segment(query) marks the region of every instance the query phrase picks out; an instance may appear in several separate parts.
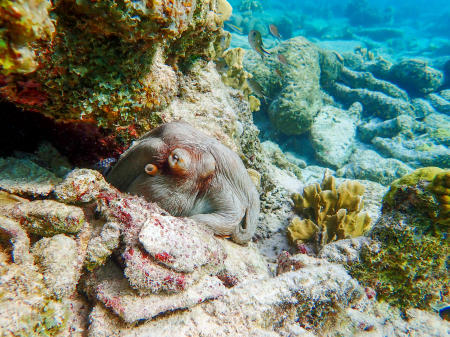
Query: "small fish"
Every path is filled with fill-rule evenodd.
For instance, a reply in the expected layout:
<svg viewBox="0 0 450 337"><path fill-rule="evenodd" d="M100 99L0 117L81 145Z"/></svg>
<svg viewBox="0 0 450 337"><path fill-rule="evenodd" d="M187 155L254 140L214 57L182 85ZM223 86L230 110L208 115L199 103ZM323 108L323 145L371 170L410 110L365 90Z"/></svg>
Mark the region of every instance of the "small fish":
<svg viewBox="0 0 450 337"><path fill-rule="evenodd" d="M266 101L266 95L264 94L264 90L260 84L255 80L252 78L247 78L247 82L250 88L255 95L261 98L263 98L264 101Z"/></svg>
<svg viewBox="0 0 450 337"><path fill-rule="evenodd" d="M279 40L281 40L282 37L279 32L277 26L276 26L273 24L269 24L269 30L272 35Z"/></svg>
<svg viewBox="0 0 450 337"><path fill-rule="evenodd" d="M279 61L283 64L286 65L288 65L288 62L285 56L281 54L278 54L277 56Z"/></svg>
<svg viewBox="0 0 450 337"><path fill-rule="evenodd" d="M284 76L279 68L276 68L275 71L276 74L279 78L284 79Z"/></svg>
<svg viewBox="0 0 450 337"><path fill-rule="evenodd" d="M269 52L264 49L261 34L259 31L255 30L251 30L248 35L248 40L250 45L257 53L261 55L262 58L264 58L264 53L270 55L271 55Z"/></svg>
<svg viewBox="0 0 450 337"><path fill-rule="evenodd" d="M234 31L242 34L243 31L241 30L243 29L233 24L226 22L225 23L227 26L228 27Z"/></svg>

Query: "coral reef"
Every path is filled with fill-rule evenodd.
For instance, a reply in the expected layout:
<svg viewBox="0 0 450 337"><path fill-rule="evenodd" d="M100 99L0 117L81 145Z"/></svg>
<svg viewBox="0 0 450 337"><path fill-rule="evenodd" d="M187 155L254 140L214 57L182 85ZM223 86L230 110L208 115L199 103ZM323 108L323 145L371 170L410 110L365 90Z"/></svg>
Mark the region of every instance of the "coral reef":
<svg viewBox="0 0 450 337"><path fill-rule="evenodd" d="M225 1L197 2L181 1L169 2L147 1L138 4L105 0L92 4L86 1L56 1L53 10L55 29L54 36L33 45L32 51L39 55L36 61L40 65L34 73L19 80L13 76L2 78L1 92L5 98L20 105L58 118L90 120L101 126L135 126L140 133L159 123L160 115L155 111L165 107L175 95L177 88L171 85L167 73L188 68L196 60L203 57L209 59L218 57L226 47L226 34L221 27L229 15L230 7ZM46 20L35 22L35 32L49 30ZM29 88L31 93L19 100L18 95L23 92L23 88ZM46 12L45 1L36 6ZM12 35L14 27L10 26L6 32L7 36Z"/></svg>
<svg viewBox="0 0 450 337"><path fill-rule="evenodd" d="M0 33L0 68L1 80L4 80L4 76L12 73L19 74L26 74L35 70L38 66L37 58L32 43L38 40L50 40L54 34L55 28L48 12L52 5L50 1L46 0L28 1L24 0L14 1L6 0L1 2L0 7L0 25L2 29Z"/></svg>
<svg viewBox="0 0 450 337"><path fill-rule="evenodd" d="M320 248L331 241L360 236L366 232L370 227L371 219L366 213L360 213L363 207L362 196L364 193L364 186L357 182L347 181L343 182L336 190L335 183L335 179L326 173L323 178L322 183L306 186L303 191L302 195L298 194L293 195L294 204L295 210L307 218L303 220L297 217L293 219L288 227L288 233L292 242L303 242L315 240Z"/></svg>
<svg viewBox="0 0 450 337"><path fill-rule="evenodd" d="M394 182L391 189L385 197L383 207L383 214L374 226L369 236L375 241L361 249L361 262L348 266L352 274L364 284L374 288L377 293L378 298L401 308L404 312L411 307L426 309L432 312L432 304L436 302L449 303L449 297L448 254L449 256L448 233L448 204L441 204L436 199L435 191L448 192L448 183L443 182L448 178L448 173L437 168L423 168ZM438 218L441 211L446 212L443 219ZM435 183L426 183L432 179L437 179ZM439 198L447 194L439 194Z"/></svg>

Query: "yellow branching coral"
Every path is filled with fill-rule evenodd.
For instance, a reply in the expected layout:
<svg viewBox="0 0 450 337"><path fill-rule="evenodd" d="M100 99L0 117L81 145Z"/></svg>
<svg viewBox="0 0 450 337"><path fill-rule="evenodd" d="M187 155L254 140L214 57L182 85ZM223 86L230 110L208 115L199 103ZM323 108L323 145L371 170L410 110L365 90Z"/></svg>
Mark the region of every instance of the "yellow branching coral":
<svg viewBox="0 0 450 337"><path fill-rule="evenodd" d="M245 52L243 48L235 48L227 50L223 53L222 58L218 60L218 66L221 70L222 80L225 84L233 88L237 89L242 90L247 100L249 101L251 110L255 111L259 110L260 106L260 102L258 98L252 95L252 91L249 86L247 79L251 77L249 73L244 70L243 64L243 60Z"/></svg>
<svg viewBox="0 0 450 337"><path fill-rule="evenodd" d="M360 236L370 228L371 220L367 213L361 213L363 206L362 197L364 193L364 186L355 181L345 181L336 189L335 178L325 173L321 184L316 183L305 187L302 195L297 193L292 196L294 203L295 210L306 218L302 220L298 217L294 218L288 227L288 235L293 242L302 242L317 239L321 246L332 241L353 237Z"/></svg>

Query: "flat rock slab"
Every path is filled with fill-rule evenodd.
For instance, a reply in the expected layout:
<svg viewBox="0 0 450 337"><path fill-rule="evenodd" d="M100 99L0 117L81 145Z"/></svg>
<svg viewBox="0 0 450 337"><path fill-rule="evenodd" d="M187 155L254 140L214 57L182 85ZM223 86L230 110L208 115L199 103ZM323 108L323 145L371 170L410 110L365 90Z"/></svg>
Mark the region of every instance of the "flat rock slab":
<svg viewBox="0 0 450 337"><path fill-rule="evenodd" d="M19 159L10 157L8 158L0 158L0 189L5 190L11 193L26 196L39 197L48 196L53 189L54 185L58 184L62 180L51 172L26 159Z"/></svg>
<svg viewBox="0 0 450 337"><path fill-rule="evenodd" d="M223 257L223 249L211 233L201 228L192 220L184 218L178 218L170 216L154 216L145 223L139 235L139 241L148 253L161 263L179 272L192 272L202 266L215 260L219 257Z"/></svg>
<svg viewBox="0 0 450 337"><path fill-rule="evenodd" d="M94 297L114 313L119 316L127 323L133 323L142 320L148 320L160 314L170 311L192 307L204 301L216 298L224 294L226 289L218 278L214 277L206 276L197 283L184 292L175 294L154 294L146 296L139 296L129 285L127 281L123 276L122 272L114 263L110 262L103 267L99 269L90 276L85 285L87 292Z"/></svg>

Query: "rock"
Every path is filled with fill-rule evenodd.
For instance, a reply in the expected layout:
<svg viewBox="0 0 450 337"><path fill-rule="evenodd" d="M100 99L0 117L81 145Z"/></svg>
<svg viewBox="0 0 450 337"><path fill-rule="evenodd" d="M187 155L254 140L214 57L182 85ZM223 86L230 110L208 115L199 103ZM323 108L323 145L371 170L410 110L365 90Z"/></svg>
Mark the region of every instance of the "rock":
<svg viewBox="0 0 450 337"><path fill-rule="evenodd" d="M92 237L89 242L86 254L86 260L85 262L87 269L91 271L99 266L104 264L106 260L112 253L115 249L119 247L120 231L120 224L115 222L107 222L103 227L98 235Z"/></svg>
<svg viewBox="0 0 450 337"><path fill-rule="evenodd" d="M374 181L384 185L388 185L393 181L404 175L413 171L413 168L396 159L388 158L384 158L374 151L370 150L357 150L350 159L348 164L339 169L336 174L340 177L355 179L364 179Z"/></svg>
<svg viewBox="0 0 450 337"><path fill-rule="evenodd" d="M448 89L440 91L439 95L444 99L448 101L450 101L450 89Z"/></svg>
<svg viewBox="0 0 450 337"><path fill-rule="evenodd" d="M143 226L139 234L139 241L144 249L152 256L162 264L176 271L181 272L190 273L213 261L223 255L222 248L217 242L209 231L201 229L193 220L185 219L181 221L174 217L158 217L152 216Z"/></svg>
<svg viewBox="0 0 450 337"><path fill-rule="evenodd" d="M33 245L32 252L36 262L44 276L44 282L49 291L53 293L56 298L60 298L67 297L73 294L76 288L80 274L81 266L78 265L77 256L77 245L75 240L63 234L59 234L48 238L42 238Z"/></svg>
<svg viewBox="0 0 450 337"><path fill-rule="evenodd" d="M391 138L404 131L410 131L414 129L414 120L412 116L406 115L402 115L389 120L382 121L377 118L372 118L366 123L358 125L358 137L362 140L366 142L370 142L374 137L378 137Z"/></svg>
<svg viewBox="0 0 450 337"><path fill-rule="evenodd" d="M431 113L424 118L423 121L424 128L429 136L435 143L444 145L448 147L450 144L450 116L443 114L434 112L436 113Z"/></svg>
<svg viewBox="0 0 450 337"><path fill-rule="evenodd" d="M102 175L97 171L86 169L75 169L68 174L64 180L53 189L57 199L64 203L73 204L82 204L94 201L102 191L108 191L114 188L107 184Z"/></svg>
<svg viewBox="0 0 450 337"><path fill-rule="evenodd" d="M392 81L413 94L415 93L426 94L434 91L442 85L443 81L443 73L440 71L428 66L424 61L413 59L405 60L393 65L390 71L390 77Z"/></svg>
<svg viewBox="0 0 450 337"><path fill-rule="evenodd" d="M269 59L263 62L256 53L248 53L244 64L247 71L251 73L270 98L269 115L271 122L276 129L288 135L298 135L307 132L311 126L313 117L321 107L322 101L320 86L320 74L319 51L317 47L303 37L296 37L281 43L272 52L286 56L288 65L283 65L284 78L281 84L278 76L274 71L279 62Z"/></svg>
<svg viewBox="0 0 450 337"><path fill-rule="evenodd" d="M26 249L29 241L22 229L9 227L13 232L6 234L11 237L11 241L0 240L0 294L0 331L5 335L27 336L36 335L38 331L41 336L48 335L55 335L64 332L69 313L67 304L52 299L49 292L44 283L42 274L38 272L38 268L34 265L31 256ZM8 230L4 220L0 218L0 224L2 235ZM14 255L9 257L7 251L12 251Z"/></svg>
<svg viewBox="0 0 450 337"><path fill-rule="evenodd" d="M360 88L354 89L340 83L336 83L329 88L332 95L341 100L346 104L352 104L355 102L360 102L363 106L365 114L371 115L385 120L387 119L391 119L403 114L413 115L413 111L411 106L407 101L397 98L391 97L383 93Z"/></svg>
<svg viewBox="0 0 450 337"><path fill-rule="evenodd" d="M50 236L63 233L66 234L75 234L79 232L85 223L85 218L82 209L74 206L70 206L51 200L36 200L31 202L19 203L12 209L11 216L17 220L28 232L42 236Z"/></svg>
<svg viewBox="0 0 450 337"><path fill-rule="evenodd" d="M360 261L360 251L363 245L367 245L370 240L369 238L362 236L361 237L339 240L328 244L323 247L319 253L318 257L328 260L329 262L341 264L352 264Z"/></svg>
<svg viewBox="0 0 450 337"><path fill-rule="evenodd" d="M59 178L51 172L41 167L29 160L10 157L8 158L0 158L0 188L14 194L25 196L38 197L48 196L52 190L54 185L60 182Z"/></svg>
<svg viewBox="0 0 450 337"><path fill-rule="evenodd" d="M322 107L314 118L313 124L311 130L311 138L316 157L322 162L334 168L339 167L345 164L354 149L354 144L356 132L356 124L358 123L362 109L361 104L355 103L347 111L330 106Z"/></svg>
<svg viewBox="0 0 450 337"><path fill-rule="evenodd" d="M439 95L434 93L433 93L426 95L426 98L437 111L443 113L447 115L450 115L450 100L446 99Z"/></svg>
<svg viewBox="0 0 450 337"><path fill-rule="evenodd" d="M305 164L300 161L300 162L291 156L285 155L279 146L279 145L270 141L266 141L262 143L263 150L272 163L274 165L281 170L291 172L296 178L300 179L302 178L301 169L297 164Z"/></svg>
<svg viewBox="0 0 450 337"><path fill-rule="evenodd" d="M414 111L414 115L418 118L422 118L430 114L435 112L435 111L433 107L428 100L423 99L419 98L416 98L412 100L412 104Z"/></svg>
<svg viewBox="0 0 450 337"><path fill-rule="evenodd" d="M314 332L319 331L326 326L335 315L339 315L348 307L360 301L364 302L364 291L355 281L351 279L342 267L328 262L303 255L297 257L304 267L296 271L284 273L277 277L243 283L231 289L225 291L224 295L213 301L203 303L187 311L172 315L164 319L148 321L134 328L121 325L120 321L116 321L101 307L97 306L91 315L90 336L116 336L115 332L120 328L121 333L133 336L144 336L149 331L158 336L173 336L173 326L177 326L177 334L181 336L196 335L227 336L233 335L258 336L286 336L290 332L294 332L303 336L317 336Z"/></svg>
<svg viewBox="0 0 450 337"><path fill-rule="evenodd" d="M89 294L120 317L127 323L133 323L142 320L148 320L160 314L178 309L188 308L209 299L216 298L224 293L225 288L222 283L218 278L207 276L194 285L188 290L178 294L154 294L146 296L138 295L123 277L122 271L111 262L110 262L96 271L93 277L86 279L85 289Z"/></svg>
<svg viewBox="0 0 450 337"><path fill-rule="evenodd" d="M12 245L12 249L11 253L12 261L16 264L32 264L33 258L29 251L30 241L26 233L22 227L15 221L11 219L4 216L0 215L0 229L1 239L6 237Z"/></svg>
<svg viewBox="0 0 450 337"><path fill-rule="evenodd" d="M299 135L309 130L314 116L321 107L320 76L319 54L317 48L304 38L298 37L283 43L277 52L283 54L286 58L291 68L289 72L285 74L285 84L279 94L269 106L269 118L276 129L288 135Z"/></svg>
<svg viewBox="0 0 450 337"><path fill-rule="evenodd" d="M238 284L245 282L249 282L269 277L269 273L266 260L261 254L255 244L251 243L244 247L227 240L224 240L220 242L224 248L226 256L224 263L224 267L218 274L219 279L221 279L225 286L229 288Z"/></svg>
<svg viewBox="0 0 450 337"><path fill-rule="evenodd" d="M406 92L395 85L389 82L375 78L370 72L359 72L351 70L345 67L343 67L339 75L339 81L352 88L363 88L372 91L380 92L385 94L391 97L396 98L402 99L408 101L408 96Z"/></svg>
<svg viewBox="0 0 450 337"><path fill-rule="evenodd" d="M413 139L404 139L401 137L396 137L392 139L379 137L375 137L372 141L372 144L383 153L389 156L396 158L413 167L424 166L450 167L450 151L447 146L435 143L426 135L421 137L417 137Z"/></svg>

